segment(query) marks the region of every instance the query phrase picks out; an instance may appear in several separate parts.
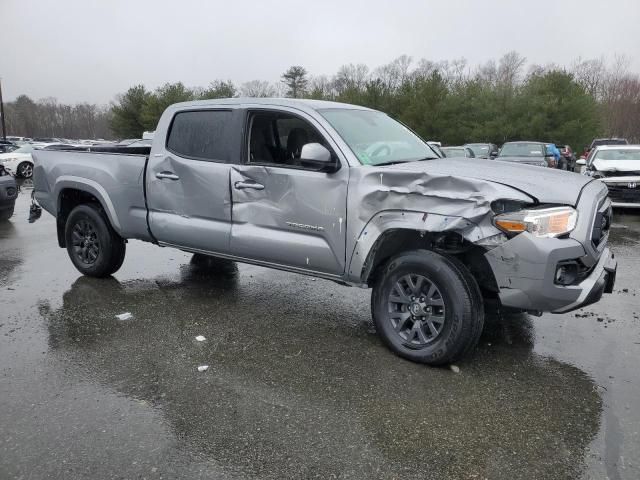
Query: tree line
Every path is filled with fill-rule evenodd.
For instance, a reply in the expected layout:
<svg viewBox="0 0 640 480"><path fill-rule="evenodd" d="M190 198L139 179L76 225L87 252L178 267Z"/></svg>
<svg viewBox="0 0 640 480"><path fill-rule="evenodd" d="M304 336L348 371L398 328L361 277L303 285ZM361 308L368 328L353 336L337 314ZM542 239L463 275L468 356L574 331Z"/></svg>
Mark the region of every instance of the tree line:
<svg viewBox="0 0 640 480"><path fill-rule="evenodd" d="M278 83L256 80L237 85L228 80L215 80L207 87L187 87L181 82L164 84L152 91L139 84L120 94L108 108L88 105L66 106L49 100L33 102L24 95L8 105L7 119L10 131L41 132L70 132L60 136L77 138L89 135L83 122L88 120L96 137L139 138L144 130L154 130L162 111L172 103L191 100L236 97L264 97L281 96L330 100L358 104L384 111L411 127L426 139L452 144L479 141L498 143L516 139L544 140L570 145L579 150L597 136L622 136L636 142L640 142L640 75L630 72L625 58L617 58L610 62L600 59L578 59L569 66L547 65L527 65L526 59L515 52L509 52L499 59L472 67L463 59L436 62L424 59L414 61L411 57L403 56L372 70L364 64L343 65L334 75L311 76L303 66L293 66L283 73ZM31 118L32 124L10 123L12 113L18 122ZM93 117L82 117L80 107L91 110Z"/></svg>
<svg viewBox="0 0 640 480"><path fill-rule="evenodd" d="M112 115L110 106L102 106L86 103L81 103L73 105L58 103L55 98L46 98L35 101L26 95L19 95L15 101L9 102L5 105L5 118L7 135L12 135L30 137L47 137L81 139L113 138L114 134L111 125Z"/></svg>

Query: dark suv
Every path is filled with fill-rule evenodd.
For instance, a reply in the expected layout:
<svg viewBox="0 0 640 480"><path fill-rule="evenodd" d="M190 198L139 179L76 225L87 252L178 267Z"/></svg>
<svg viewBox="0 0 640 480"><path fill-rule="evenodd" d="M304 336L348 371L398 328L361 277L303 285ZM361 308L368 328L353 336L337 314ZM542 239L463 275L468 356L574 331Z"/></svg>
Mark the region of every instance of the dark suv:
<svg viewBox="0 0 640 480"><path fill-rule="evenodd" d="M498 154L499 150L497 145L490 143L468 143L463 146L469 148L474 152L475 157L488 159L489 158L495 158Z"/></svg>
<svg viewBox="0 0 640 480"><path fill-rule="evenodd" d="M15 202L18 194L18 190L16 182L13 176L8 173L0 163L0 221L6 221L13 215Z"/></svg>

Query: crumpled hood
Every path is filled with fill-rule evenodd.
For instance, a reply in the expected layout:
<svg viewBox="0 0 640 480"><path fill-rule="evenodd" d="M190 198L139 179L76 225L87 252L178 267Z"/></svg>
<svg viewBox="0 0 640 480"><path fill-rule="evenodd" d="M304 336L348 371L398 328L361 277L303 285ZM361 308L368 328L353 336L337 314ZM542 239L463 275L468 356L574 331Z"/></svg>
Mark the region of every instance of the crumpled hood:
<svg viewBox="0 0 640 480"><path fill-rule="evenodd" d="M613 172L617 171L622 172L635 172L640 171L640 160L609 160L597 159L593 161L593 166L596 170L600 171Z"/></svg>
<svg viewBox="0 0 640 480"><path fill-rule="evenodd" d="M442 159L414 162L393 165L382 168L395 170L412 171L422 174L447 175L488 181L511 187L525 193L541 203L548 203L570 205L575 205L584 186L594 180L590 177L570 172L556 169L491 160L477 159L457 159L445 158Z"/></svg>

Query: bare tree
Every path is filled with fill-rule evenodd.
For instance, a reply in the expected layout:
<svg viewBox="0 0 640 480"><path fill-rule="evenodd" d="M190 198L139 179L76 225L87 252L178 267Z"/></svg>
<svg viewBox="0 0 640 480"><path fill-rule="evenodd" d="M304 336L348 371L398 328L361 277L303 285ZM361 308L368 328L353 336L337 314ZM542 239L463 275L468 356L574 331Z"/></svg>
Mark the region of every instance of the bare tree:
<svg viewBox="0 0 640 480"><path fill-rule="evenodd" d="M507 53L499 60L497 74L497 82L502 86L511 89L515 88L519 84L522 79L522 70L526 62L526 58L514 51L512 51Z"/></svg>
<svg viewBox="0 0 640 480"><path fill-rule="evenodd" d="M309 81L307 92L307 97L314 99L326 99L333 98L335 94L332 81L325 75L320 76L312 77Z"/></svg>
<svg viewBox="0 0 640 480"><path fill-rule="evenodd" d="M240 90L241 96L246 97L272 97L276 95L276 90L270 83L266 81L257 80L253 80L244 83L241 85Z"/></svg>
<svg viewBox="0 0 640 480"><path fill-rule="evenodd" d="M599 57L601 58L585 60L578 58L573 64L570 69L573 74L575 79L585 90L585 91L599 101L602 97L603 90L607 75L607 68L603 57Z"/></svg>
<svg viewBox="0 0 640 480"><path fill-rule="evenodd" d="M349 90L354 89L356 90L363 89L366 83L368 77L369 69L365 64L348 64L340 67L333 81L335 90L336 90L337 94L341 94Z"/></svg>

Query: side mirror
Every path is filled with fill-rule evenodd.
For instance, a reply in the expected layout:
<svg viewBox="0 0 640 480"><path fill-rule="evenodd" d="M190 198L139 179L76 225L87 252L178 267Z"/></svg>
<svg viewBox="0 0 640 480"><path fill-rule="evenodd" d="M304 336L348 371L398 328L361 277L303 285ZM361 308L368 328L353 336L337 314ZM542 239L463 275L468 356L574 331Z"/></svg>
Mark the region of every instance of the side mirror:
<svg viewBox="0 0 640 480"><path fill-rule="evenodd" d="M308 143L302 146L300 157L300 161L302 165L318 168L316 170L332 173L338 170L338 163L333 159L330 151L322 145L318 143Z"/></svg>
<svg viewBox="0 0 640 480"><path fill-rule="evenodd" d="M582 166L586 165L586 159L582 158L576 160L576 165L580 165Z"/></svg>
<svg viewBox="0 0 640 480"><path fill-rule="evenodd" d="M489 157L492 158L492 159L497 157L498 156L498 152L497 151L494 151L490 152L490 153Z"/></svg>

